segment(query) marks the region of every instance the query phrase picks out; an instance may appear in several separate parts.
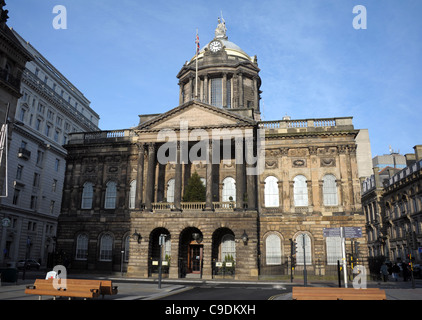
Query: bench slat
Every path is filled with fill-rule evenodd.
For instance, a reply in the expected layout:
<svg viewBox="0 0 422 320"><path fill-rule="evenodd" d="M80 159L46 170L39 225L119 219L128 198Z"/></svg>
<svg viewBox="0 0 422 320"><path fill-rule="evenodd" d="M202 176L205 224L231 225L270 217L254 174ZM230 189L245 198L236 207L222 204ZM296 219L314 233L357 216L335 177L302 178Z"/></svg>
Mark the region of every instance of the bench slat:
<svg viewBox="0 0 422 320"><path fill-rule="evenodd" d="M295 300L386 300L386 296L385 291L378 288L359 289L349 288L340 288L318 287L293 287L292 294L292 298Z"/></svg>

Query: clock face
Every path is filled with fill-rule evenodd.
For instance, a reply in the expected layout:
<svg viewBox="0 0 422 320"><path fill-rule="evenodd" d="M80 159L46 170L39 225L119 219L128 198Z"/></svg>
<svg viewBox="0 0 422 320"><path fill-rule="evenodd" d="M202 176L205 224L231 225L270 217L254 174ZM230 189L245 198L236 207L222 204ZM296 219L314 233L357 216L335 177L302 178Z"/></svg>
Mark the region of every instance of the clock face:
<svg viewBox="0 0 422 320"><path fill-rule="evenodd" d="M220 41L212 41L209 45L210 50L213 52L217 52L222 49L222 45Z"/></svg>

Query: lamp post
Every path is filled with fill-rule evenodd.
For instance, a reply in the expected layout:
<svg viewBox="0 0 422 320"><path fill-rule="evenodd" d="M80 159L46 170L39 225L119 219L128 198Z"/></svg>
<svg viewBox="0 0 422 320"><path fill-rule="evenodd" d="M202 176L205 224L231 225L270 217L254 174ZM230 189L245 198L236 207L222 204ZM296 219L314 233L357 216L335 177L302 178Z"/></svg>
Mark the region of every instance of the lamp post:
<svg viewBox="0 0 422 320"><path fill-rule="evenodd" d="M302 238L303 251L304 267L304 285L306 288L307 284L307 278L306 261L306 257L305 248L306 246L305 241L306 237L305 233L303 233Z"/></svg>
<svg viewBox="0 0 422 320"><path fill-rule="evenodd" d="M165 240L167 236L166 234L161 234L159 237L160 254L159 257L159 275L158 284L158 288L161 289L162 271L162 250L165 243Z"/></svg>

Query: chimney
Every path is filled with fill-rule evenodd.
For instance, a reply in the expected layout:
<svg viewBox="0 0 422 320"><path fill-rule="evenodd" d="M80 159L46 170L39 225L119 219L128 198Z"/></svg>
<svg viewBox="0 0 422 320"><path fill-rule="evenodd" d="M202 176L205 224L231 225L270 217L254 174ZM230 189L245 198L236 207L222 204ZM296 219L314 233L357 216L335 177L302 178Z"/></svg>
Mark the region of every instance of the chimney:
<svg viewBox="0 0 422 320"><path fill-rule="evenodd" d="M418 161L422 160L422 145L416 145L417 146L414 146L415 153L415 157L416 159L414 160Z"/></svg>

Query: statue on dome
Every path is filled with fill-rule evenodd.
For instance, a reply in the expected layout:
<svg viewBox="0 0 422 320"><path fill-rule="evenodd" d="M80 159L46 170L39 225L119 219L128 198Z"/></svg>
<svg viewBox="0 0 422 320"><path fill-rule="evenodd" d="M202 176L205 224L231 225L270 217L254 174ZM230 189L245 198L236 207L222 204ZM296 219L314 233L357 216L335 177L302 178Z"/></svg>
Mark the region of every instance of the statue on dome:
<svg viewBox="0 0 422 320"><path fill-rule="evenodd" d="M222 38L227 39L226 33L227 29L225 24L225 20L222 18L218 18L218 25L215 31L215 38Z"/></svg>

